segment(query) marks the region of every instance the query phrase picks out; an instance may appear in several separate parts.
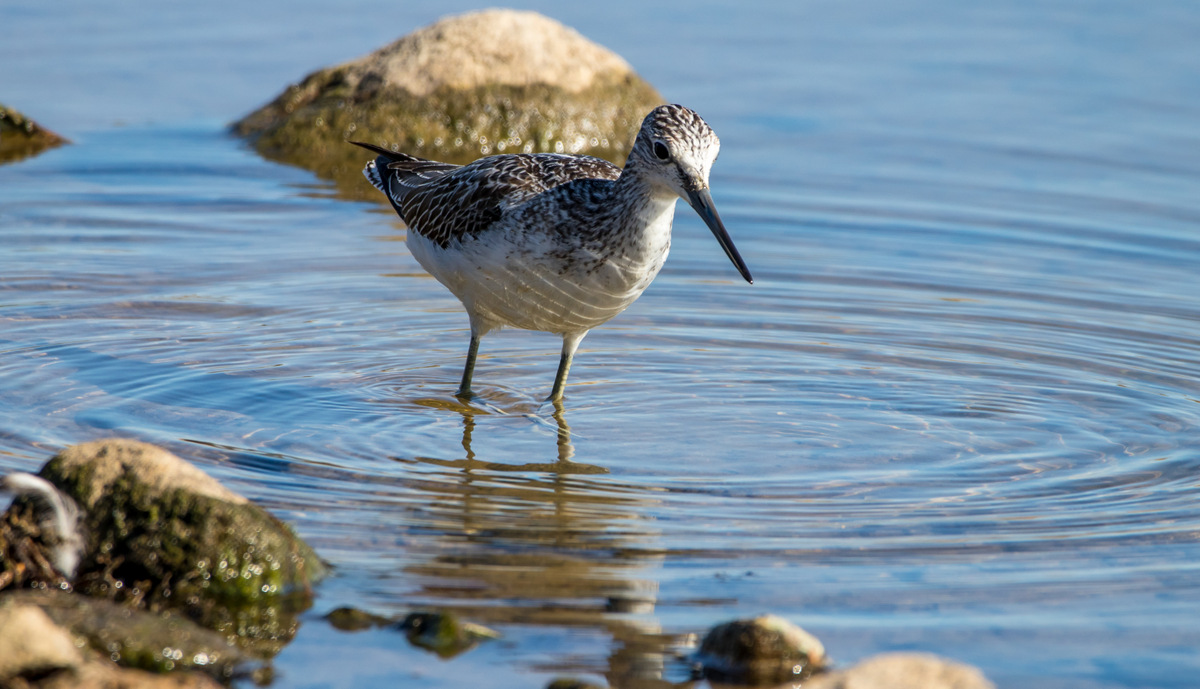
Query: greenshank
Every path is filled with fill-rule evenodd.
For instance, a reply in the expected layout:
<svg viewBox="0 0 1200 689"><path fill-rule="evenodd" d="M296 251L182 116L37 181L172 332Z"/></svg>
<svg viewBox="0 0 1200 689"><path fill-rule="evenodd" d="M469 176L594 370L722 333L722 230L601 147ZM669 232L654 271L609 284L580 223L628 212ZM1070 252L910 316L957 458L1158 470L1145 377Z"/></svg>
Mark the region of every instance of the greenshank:
<svg viewBox="0 0 1200 689"><path fill-rule="evenodd" d="M595 157L545 153L493 155L463 166L427 160L366 143L352 142L378 154L363 170L368 180L384 193L408 228L407 243L416 260L461 301L469 317L471 335L466 363L457 395L468 400L481 337L504 326L559 334L563 342L559 367L549 400L560 403L573 356L585 334L623 311L649 286L667 258L676 199L684 198L706 223L745 281L753 279L717 213L709 189L709 172L719 150L719 138L697 113L681 105L662 105L646 116L623 169Z"/></svg>

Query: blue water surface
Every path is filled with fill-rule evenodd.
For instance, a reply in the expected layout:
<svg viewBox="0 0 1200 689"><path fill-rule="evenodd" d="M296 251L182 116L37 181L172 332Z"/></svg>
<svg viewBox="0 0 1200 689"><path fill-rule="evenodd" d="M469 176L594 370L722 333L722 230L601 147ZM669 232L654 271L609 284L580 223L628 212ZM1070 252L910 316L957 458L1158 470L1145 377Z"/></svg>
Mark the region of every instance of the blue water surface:
<svg viewBox="0 0 1200 689"><path fill-rule="evenodd" d="M0 6L0 97L74 143L0 169L0 471L33 470L68 444L120 434L160 443L286 519L335 566L295 639L275 660L276 687L538 687L563 674L629 688L687 681L688 665L669 650L685 636L730 618L772 611L814 632L841 666L887 650L926 651L977 665L1000 687L1046 689L1193 687L1200 672L1200 88L1200 7L1190 2L775 2L736 7L722 3L517 4L555 17L621 54L669 99L697 109L722 137L712 194L756 281L743 283L697 217L681 204L670 260L641 301L583 341L560 418L540 403L553 379L559 343L553 335L505 331L484 339L474 410L453 400L469 332L460 305L412 260L390 208L338 197L331 183L260 158L226 127L311 70L362 55L467 3L97 3L67 2ZM391 617L426 608L451 609L504 635L448 662L410 645L396 631L337 632L321 616L347 604Z"/></svg>

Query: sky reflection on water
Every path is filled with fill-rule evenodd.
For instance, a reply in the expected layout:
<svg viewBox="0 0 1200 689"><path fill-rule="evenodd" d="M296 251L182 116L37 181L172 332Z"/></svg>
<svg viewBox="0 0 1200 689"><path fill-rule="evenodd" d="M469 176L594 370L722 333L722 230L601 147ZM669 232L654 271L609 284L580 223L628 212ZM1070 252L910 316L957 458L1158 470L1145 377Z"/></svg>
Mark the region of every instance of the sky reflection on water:
<svg viewBox="0 0 1200 689"><path fill-rule="evenodd" d="M0 469L32 470L63 445L119 433L163 444L289 520L338 568L294 643L276 660L281 686L458 686L484 675L496 686L540 686L557 673L607 677L615 687L687 674L666 650L672 638L738 615L774 611L814 631L842 664L885 650L926 650L977 664L1003 688L1190 687L1196 675L1200 381L1200 172L1199 12L1189 3L913 4L771 3L750 11L716 5L560 6L531 4L622 54L669 98L699 110L723 139L712 194L757 283L742 285L699 220L680 208L671 259L640 302L583 342L561 418L539 404L555 372L556 337L509 331L486 339L476 379L484 401L468 414L452 398L468 337L462 309L409 257L389 208L337 198L327 182L259 159L223 127L313 68L355 57L465 4L343 5L183 5L154 9L133 1L116 10L86 4L0 9L0 40L15 56L0 98L77 142L0 171ZM454 608L506 635L445 663L380 630L349 636L319 618L342 604L393 616L421 606Z"/></svg>

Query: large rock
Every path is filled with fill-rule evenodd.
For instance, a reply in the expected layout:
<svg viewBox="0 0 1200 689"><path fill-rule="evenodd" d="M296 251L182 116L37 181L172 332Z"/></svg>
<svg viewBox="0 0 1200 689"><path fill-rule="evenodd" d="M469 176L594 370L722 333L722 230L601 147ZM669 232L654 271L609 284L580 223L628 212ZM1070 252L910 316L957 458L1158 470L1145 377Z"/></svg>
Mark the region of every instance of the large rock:
<svg viewBox="0 0 1200 689"><path fill-rule="evenodd" d="M0 163L13 162L68 142L55 133L44 128L15 110L0 104Z"/></svg>
<svg viewBox="0 0 1200 689"><path fill-rule="evenodd" d="M928 654L904 653L891 653L872 657L846 670L815 676L809 681L804 683L804 689L994 689L994 685L976 668Z"/></svg>
<svg viewBox="0 0 1200 689"><path fill-rule="evenodd" d="M596 155L622 164L645 113L663 100L621 57L559 23L533 12L494 9L442 19L358 60L315 72L233 126L238 134L251 138L259 152L270 158L309 168L325 176L357 182L365 157L345 140L359 139L423 157L461 163L492 153L560 152Z"/></svg>
<svg viewBox="0 0 1200 689"><path fill-rule="evenodd" d="M223 635L201 627L180 615L167 612L152 613L107 601L50 589L17 591L0 595L0 651L7 645L18 641L11 619L28 618L41 624L33 638L39 640L37 653L44 658L43 663L54 661L53 667L72 668L87 662L91 656L83 652L88 649L123 667L161 673L178 670L195 670L224 681L231 679L236 672L248 672L259 660L234 645ZM63 639L74 653L66 655ZM26 661L22 674L32 674ZM54 657L49 651L60 647Z"/></svg>
<svg viewBox="0 0 1200 689"><path fill-rule="evenodd" d="M52 458L39 473L77 506L84 545L77 572L68 578L77 592L139 605L154 610L178 609L197 622L266 653L277 649L293 635L297 626L295 615L311 602L311 585L325 573L325 564L285 524L246 499L225 488L202 471L159 447L131 440L106 440L72 446ZM55 557L37 558L37 538L19 539L47 520L31 518L30 495L21 495L0 521L0 572L29 571L20 558L36 562ZM59 580L15 582L27 585L63 585Z"/></svg>
<svg viewBox="0 0 1200 689"><path fill-rule="evenodd" d="M243 659L240 652L216 633L201 629L183 619L165 617L121 607L109 602L51 590L7 593L0 597L0 687L34 687L38 689L116 689L120 687L138 687L144 689L220 689L216 677L226 682ZM160 674L167 669L185 669L170 675Z"/></svg>

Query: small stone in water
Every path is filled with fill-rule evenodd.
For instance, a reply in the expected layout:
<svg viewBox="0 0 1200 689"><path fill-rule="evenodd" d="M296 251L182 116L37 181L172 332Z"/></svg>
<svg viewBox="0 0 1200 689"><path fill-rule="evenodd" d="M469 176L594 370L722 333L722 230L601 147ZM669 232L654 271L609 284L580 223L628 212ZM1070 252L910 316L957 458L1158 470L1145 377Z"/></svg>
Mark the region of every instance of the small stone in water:
<svg viewBox="0 0 1200 689"><path fill-rule="evenodd" d="M790 680L802 680L823 669L827 662L823 646L815 637L797 626L777 616L767 615L752 619L738 620L718 625L710 630L701 643L698 655L703 674L710 679L746 684L774 684Z"/></svg>
<svg viewBox="0 0 1200 689"><path fill-rule="evenodd" d="M409 642L416 646L430 650L444 658L452 657L472 648L480 641L499 638L498 633L481 625L460 621L453 613L418 612L409 614L404 620L396 625L398 629L405 632Z"/></svg>

